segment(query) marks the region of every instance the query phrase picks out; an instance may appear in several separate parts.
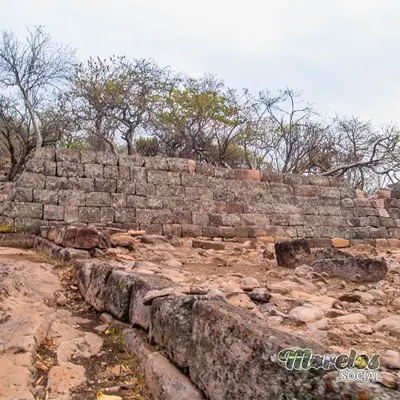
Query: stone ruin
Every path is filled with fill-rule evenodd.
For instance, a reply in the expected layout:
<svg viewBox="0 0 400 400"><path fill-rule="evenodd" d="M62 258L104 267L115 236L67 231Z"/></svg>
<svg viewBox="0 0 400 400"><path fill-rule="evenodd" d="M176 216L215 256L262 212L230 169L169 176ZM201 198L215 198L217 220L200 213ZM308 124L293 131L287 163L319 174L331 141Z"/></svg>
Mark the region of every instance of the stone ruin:
<svg viewBox="0 0 400 400"><path fill-rule="evenodd" d="M25 245L58 260L73 264L78 287L84 299L98 312L106 313L125 324L124 337L127 348L140 363L154 399L209 399L213 400L289 398L296 399L340 399L345 398L398 399L400 384L400 287L400 200L383 191L373 199L361 198L345 181L319 176L302 176L250 170L228 170L181 159L148 158L69 150L41 149L29 163L0 209L1 224L13 232L0 235L0 245L23 240ZM279 351L286 348L305 348L319 354L346 354L351 347L381 355L382 383L336 382L338 371L320 369L288 370L277 358Z"/></svg>

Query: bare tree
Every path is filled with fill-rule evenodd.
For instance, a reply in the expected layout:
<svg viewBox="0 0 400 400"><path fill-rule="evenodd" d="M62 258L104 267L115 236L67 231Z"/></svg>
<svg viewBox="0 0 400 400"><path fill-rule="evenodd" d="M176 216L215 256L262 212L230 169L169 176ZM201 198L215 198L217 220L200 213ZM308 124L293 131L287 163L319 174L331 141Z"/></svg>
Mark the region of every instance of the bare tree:
<svg viewBox="0 0 400 400"><path fill-rule="evenodd" d="M373 181L379 176L385 179L379 179L380 184L397 181L398 179L396 174L400 172L400 132L396 125L391 125L380 128L375 128L370 121L365 122L353 116L342 118L336 117L334 121L332 134L334 143L333 148L335 152L334 164L328 169L322 172L323 175L344 177L351 182L354 187L362 189L368 189Z"/></svg>
<svg viewBox="0 0 400 400"><path fill-rule="evenodd" d="M37 148L41 147L43 143L40 121L38 117L38 108L45 96L49 93L50 89L56 87L61 84L70 73L73 59L73 52L66 46L53 44L50 35L45 32L40 25L29 32L25 42L20 42L13 32L3 31L0 41L0 86L6 89L7 93L12 93L20 97L29 114L35 135Z"/></svg>
<svg viewBox="0 0 400 400"><path fill-rule="evenodd" d="M330 165L331 152L330 151L331 141L329 137L329 125L318 119L317 113L308 103L304 103L296 92L287 89L274 95L269 92L260 92L259 97L255 98L247 92L248 99L251 109L251 114L241 139L241 143L247 151L247 155L253 158L248 163L256 162L258 167L263 164L282 172L299 173L317 172L326 165Z"/></svg>
<svg viewBox="0 0 400 400"><path fill-rule="evenodd" d="M89 142L96 143L95 148L101 151L109 151L116 153L114 138L118 128L118 123L112 114L112 110L110 106L113 102L114 94L114 86L117 79L116 73L112 66L106 62L99 59L89 59L86 63L82 63L76 66L71 79L70 89L61 96L59 100L61 109L74 120L77 133L82 132L86 135Z"/></svg>

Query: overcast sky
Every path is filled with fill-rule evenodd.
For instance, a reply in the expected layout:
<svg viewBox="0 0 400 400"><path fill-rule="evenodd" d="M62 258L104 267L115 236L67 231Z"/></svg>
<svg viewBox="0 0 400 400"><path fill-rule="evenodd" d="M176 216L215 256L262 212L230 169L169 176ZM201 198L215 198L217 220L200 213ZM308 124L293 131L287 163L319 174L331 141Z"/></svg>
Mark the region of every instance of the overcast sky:
<svg viewBox="0 0 400 400"><path fill-rule="evenodd" d="M273 90L287 87L303 92L303 96L326 116L336 113L343 115L352 114L378 122L400 122L400 0L196 0L0 0L0 28L13 30L23 38L27 27L43 24L55 40L69 44L76 49L79 59L95 56L124 55L134 58L153 58L162 66L169 65L175 70L197 76L207 73L214 73L232 87Z"/></svg>

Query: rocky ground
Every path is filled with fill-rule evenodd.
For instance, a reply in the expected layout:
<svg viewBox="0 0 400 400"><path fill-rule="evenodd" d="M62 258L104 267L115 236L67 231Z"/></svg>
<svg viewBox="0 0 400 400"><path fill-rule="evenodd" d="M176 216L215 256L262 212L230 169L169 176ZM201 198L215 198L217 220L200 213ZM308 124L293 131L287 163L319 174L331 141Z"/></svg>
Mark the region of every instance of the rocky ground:
<svg viewBox="0 0 400 400"><path fill-rule="evenodd" d="M32 251L6 248L0 248L0 399L8 400L35 399L74 399L78 400L97 399L149 399L144 383L143 376L139 373L135 360L124 351L120 330L117 323L106 315L98 317L81 299L68 268L55 265Z"/></svg>
<svg viewBox="0 0 400 400"><path fill-rule="evenodd" d="M258 317L281 329L309 336L330 347L333 354L348 353L352 347L360 354L381 354L383 384L388 387L399 388L400 375L400 249L378 250L368 245L358 245L341 251L359 257L379 260L384 257L388 266L386 277L378 282L361 281L357 275L352 279L335 278L324 272L318 272L305 263L293 268L278 267L273 244L267 238L242 241L206 240L120 233L111 235L111 248L92 251L91 256L112 262L133 266L136 271L163 276L172 282L170 287L150 295L156 297L185 293L206 294L210 297L223 298L234 305L248 309ZM0 252L0 399L105 399L111 395L126 399L149 399L144 381L134 360L124 350L116 321L106 314L99 316L82 301L73 277L72 266L57 265L31 251L2 248Z"/></svg>
<svg viewBox="0 0 400 400"><path fill-rule="evenodd" d="M330 347L333 354L348 354L350 348L354 348L358 354L382 354L381 362L385 386L396 388L400 379L400 267L400 249L380 249L365 244L339 250L334 249L312 250L318 258L342 257L347 254L378 263L384 258L388 267L386 277L376 282L368 282L368 277L357 275L349 279L337 278L311 268L312 261L294 268L277 267L274 251L274 244L259 240L249 240L241 243L237 241L210 241L195 239L179 239L145 235L131 242L132 250L117 245L127 245L118 241L118 235L114 235L114 247L100 253L96 256L118 260L123 264L136 260L135 270L164 276L179 285L181 289L165 289L152 295L156 297L179 292L206 294L210 296L221 296L234 305L251 310L257 316L284 330L300 332Z"/></svg>

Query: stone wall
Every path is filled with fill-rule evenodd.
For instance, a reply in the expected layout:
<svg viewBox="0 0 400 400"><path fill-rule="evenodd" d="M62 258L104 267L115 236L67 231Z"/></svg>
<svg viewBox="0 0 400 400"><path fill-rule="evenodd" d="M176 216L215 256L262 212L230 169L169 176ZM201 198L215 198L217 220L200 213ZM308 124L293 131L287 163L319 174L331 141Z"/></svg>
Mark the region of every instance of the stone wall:
<svg viewBox="0 0 400 400"><path fill-rule="evenodd" d="M400 238L400 200L389 198L372 200L357 198L354 190L343 180L318 176L306 176L268 172L264 173L254 170L231 170L198 163L186 159L131 156L95 152L41 148L28 163L26 169L16 183L6 202L0 208L0 223L14 226L17 231L37 231L39 226L60 223L106 224L137 229L146 229L149 233L164 234L175 234L179 236L234 237L257 237L262 236L324 238L338 237L352 239Z"/></svg>

